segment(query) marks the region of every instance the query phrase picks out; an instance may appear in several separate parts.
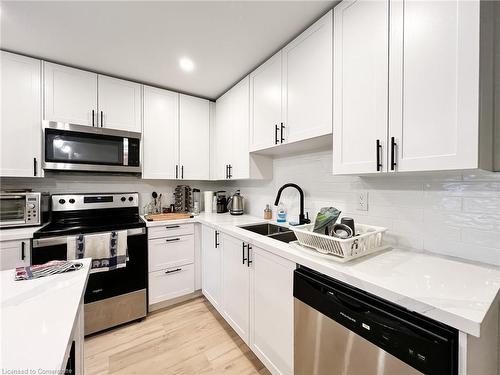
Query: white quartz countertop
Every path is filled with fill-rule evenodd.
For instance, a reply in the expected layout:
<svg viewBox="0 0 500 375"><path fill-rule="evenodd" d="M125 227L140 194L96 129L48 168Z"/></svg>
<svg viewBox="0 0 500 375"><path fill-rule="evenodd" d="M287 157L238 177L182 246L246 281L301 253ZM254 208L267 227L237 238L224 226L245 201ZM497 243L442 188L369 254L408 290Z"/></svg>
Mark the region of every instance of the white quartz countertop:
<svg viewBox="0 0 500 375"><path fill-rule="evenodd" d="M475 264L449 257L438 256L428 253L394 249L390 249L345 263L337 262L306 248L296 249L285 243L239 228L239 226L267 221L250 215L232 216L228 214L203 213L192 219L157 222L147 222L147 227L176 223L199 222L280 256L366 291L428 317L446 324L468 334L479 337L481 330L481 324L493 304L498 303L500 284L500 267Z"/></svg>
<svg viewBox="0 0 500 375"><path fill-rule="evenodd" d="M28 227L10 228L5 228L0 230L0 241L9 241L18 240L29 239L33 238L33 234L47 224L44 225Z"/></svg>
<svg viewBox="0 0 500 375"><path fill-rule="evenodd" d="M90 258L79 260L85 266L80 270L24 281L14 281L14 269L0 271L1 287L1 301L0 312L1 316L0 367L3 373L24 373L29 374L30 369L36 371L36 374L53 374L65 367L65 355L72 336L72 332L87 283L90 266ZM16 370L29 372L11 372Z"/></svg>

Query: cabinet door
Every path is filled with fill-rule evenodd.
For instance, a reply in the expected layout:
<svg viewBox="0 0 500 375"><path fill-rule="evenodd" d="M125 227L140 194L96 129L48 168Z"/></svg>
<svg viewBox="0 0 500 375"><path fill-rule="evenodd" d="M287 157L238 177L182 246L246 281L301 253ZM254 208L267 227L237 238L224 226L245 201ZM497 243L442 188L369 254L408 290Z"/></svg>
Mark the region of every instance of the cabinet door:
<svg viewBox="0 0 500 375"><path fill-rule="evenodd" d="M100 75L98 77L98 123L100 127L116 129L135 132L141 132L141 85L133 82Z"/></svg>
<svg viewBox="0 0 500 375"><path fill-rule="evenodd" d="M332 133L332 50L333 46L332 11L330 11L289 44L282 50L283 68L283 110L284 136L285 142L292 142Z"/></svg>
<svg viewBox="0 0 500 375"><path fill-rule="evenodd" d="M216 103L216 117L214 141L214 169L213 177L218 180L227 179L227 165L229 165L233 152L233 145L232 141L233 137L233 130L231 124L231 110L232 100L230 92L228 92L218 99Z"/></svg>
<svg viewBox="0 0 500 375"><path fill-rule="evenodd" d="M422 1L407 0L391 2L391 19L390 122L389 141L393 136L397 146L394 148L397 156L394 161L396 166L389 165L389 170L406 171L418 171L474 168L478 168L479 48L479 12L480 2L455 0L445 1Z"/></svg>
<svg viewBox="0 0 500 375"><path fill-rule="evenodd" d="M194 180L208 180L210 177L210 147L209 142L210 132L210 116L209 101L207 100L180 94L180 100L179 111L180 119L179 123L180 145L180 159L179 163L182 169L181 177L185 179Z"/></svg>
<svg viewBox="0 0 500 375"><path fill-rule="evenodd" d="M57 121L82 125L97 126L97 74L81 70L55 64L44 62L44 120Z"/></svg>
<svg viewBox="0 0 500 375"><path fill-rule="evenodd" d="M8 241L0 242L0 270L6 270L13 269L17 267L25 267L30 265L30 245L31 241L28 239L24 240Z"/></svg>
<svg viewBox="0 0 500 375"><path fill-rule="evenodd" d="M0 176L25 177L40 176L41 172L41 84L41 61L10 53L1 51L1 107L0 140ZM22 147L20 147L19 141L22 141Z"/></svg>
<svg viewBox="0 0 500 375"><path fill-rule="evenodd" d="M251 250L251 285L250 289L251 303L251 336L250 347L259 358L273 374L293 374L293 345L294 340L293 313L293 272L296 264L256 247Z"/></svg>
<svg viewBox="0 0 500 375"><path fill-rule="evenodd" d="M359 0L349 1L345 0L334 8L334 88L333 111L334 120L333 127L333 174L347 174L370 173L386 170L386 144L388 120L388 0L365 1ZM377 152L383 167L377 169ZM377 147L377 139L380 143L380 148Z"/></svg>
<svg viewBox="0 0 500 375"><path fill-rule="evenodd" d="M232 155L230 159L231 171L231 179L246 179L250 178L249 134L249 77L246 77L230 90L231 102L230 111L231 109L232 139Z"/></svg>
<svg viewBox="0 0 500 375"><path fill-rule="evenodd" d="M260 150L271 147L276 144L276 134L275 129L280 126L281 122L282 88L282 79L281 75L282 69L281 64L282 56L280 51L253 72L250 75L250 151Z"/></svg>
<svg viewBox="0 0 500 375"><path fill-rule="evenodd" d="M217 310L221 311L222 286L221 282L222 272L222 261L221 257L222 245L220 237L215 230L203 224L202 229L202 292Z"/></svg>
<svg viewBox="0 0 500 375"><path fill-rule="evenodd" d="M247 344L249 341L249 291L250 286L249 275L249 268L245 260L248 250L243 247L243 242L231 236L223 235L223 240L224 246L222 252L222 275L223 307L223 314L230 325Z"/></svg>
<svg viewBox="0 0 500 375"><path fill-rule="evenodd" d="M179 140L178 133L178 124L179 94L170 91L144 86L144 117L143 140L143 178L160 179L176 179L176 168L178 165L178 144Z"/></svg>

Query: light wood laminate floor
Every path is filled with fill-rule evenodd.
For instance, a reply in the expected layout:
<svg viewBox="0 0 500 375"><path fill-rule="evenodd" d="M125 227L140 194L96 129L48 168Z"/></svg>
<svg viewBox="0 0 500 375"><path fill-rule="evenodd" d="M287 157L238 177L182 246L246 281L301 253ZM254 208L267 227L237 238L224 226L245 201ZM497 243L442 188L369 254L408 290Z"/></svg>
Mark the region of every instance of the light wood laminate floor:
<svg viewBox="0 0 500 375"><path fill-rule="evenodd" d="M129 324L85 339L85 374L223 374L270 374L269 372L239 337L204 297L200 297L166 309L154 312L141 322Z"/></svg>

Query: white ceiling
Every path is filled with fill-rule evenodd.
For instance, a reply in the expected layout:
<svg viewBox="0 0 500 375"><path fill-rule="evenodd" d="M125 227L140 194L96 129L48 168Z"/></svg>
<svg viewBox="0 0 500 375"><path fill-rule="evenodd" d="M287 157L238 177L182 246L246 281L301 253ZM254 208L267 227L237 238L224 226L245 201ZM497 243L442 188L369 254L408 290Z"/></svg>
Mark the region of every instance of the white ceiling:
<svg viewBox="0 0 500 375"><path fill-rule="evenodd" d="M99 2L25 2L1 1L1 11L0 48L7 50L22 53L57 62L213 99L217 98L241 78L332 7L336 1L180 1L146 2L142 1L124 2L113 1ZM191 58L195 64L195 70L190 73L182 72L177 61L184 56Z"/></svg>

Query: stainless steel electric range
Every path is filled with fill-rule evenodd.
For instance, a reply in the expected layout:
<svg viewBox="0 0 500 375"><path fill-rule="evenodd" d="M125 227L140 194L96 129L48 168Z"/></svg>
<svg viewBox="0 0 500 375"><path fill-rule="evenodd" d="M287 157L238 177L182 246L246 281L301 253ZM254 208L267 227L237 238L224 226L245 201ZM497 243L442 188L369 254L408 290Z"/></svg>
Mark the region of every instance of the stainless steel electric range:
<svg viewBox="0 0 500 375"><path fill-rule="evenodd" d="M147 233L145 225L139 215L138 193L104 193L102 194L74 194L52 195L52 209L51 222L34 234L32 253L32 264L40 264L52 260L63 260L67 258L67 246L68 238L74 238L75 235L127 230L127 247L128 259L125 267L98 273L91 273L84 298L85 334L91 334L124 323L145 317L147 313Z"/></svg>

